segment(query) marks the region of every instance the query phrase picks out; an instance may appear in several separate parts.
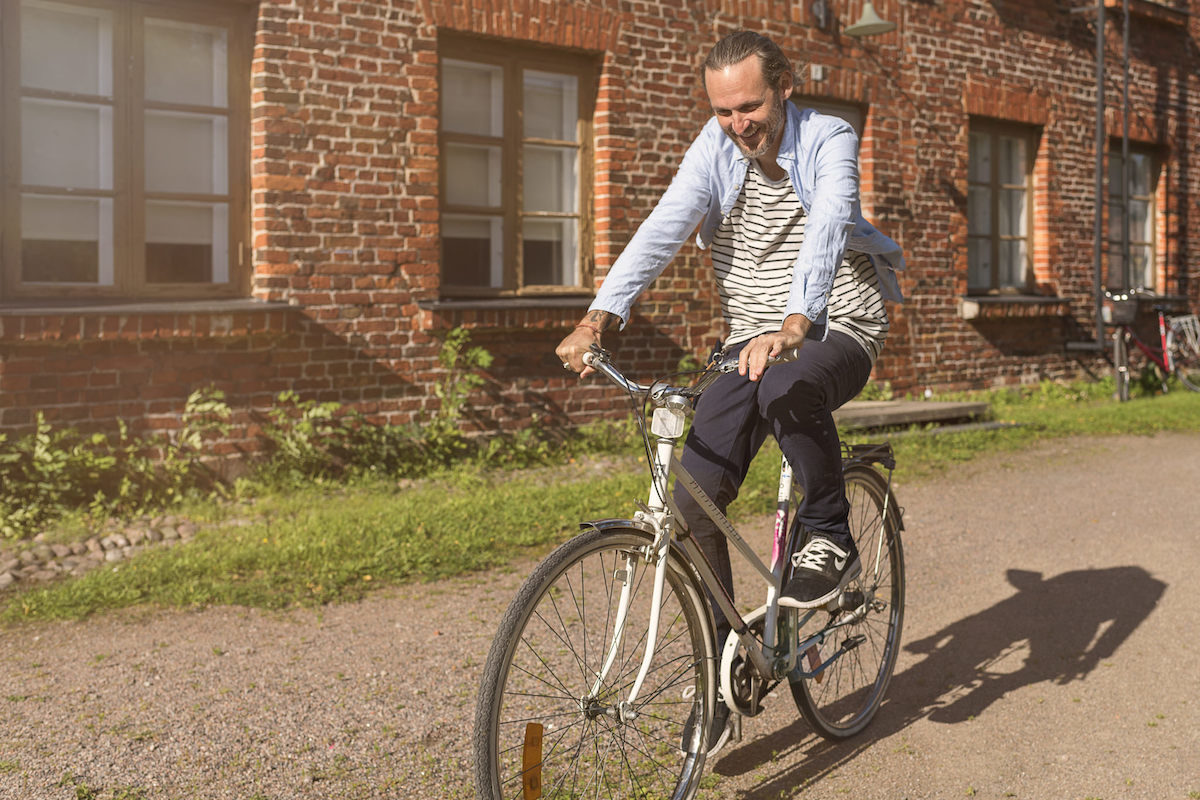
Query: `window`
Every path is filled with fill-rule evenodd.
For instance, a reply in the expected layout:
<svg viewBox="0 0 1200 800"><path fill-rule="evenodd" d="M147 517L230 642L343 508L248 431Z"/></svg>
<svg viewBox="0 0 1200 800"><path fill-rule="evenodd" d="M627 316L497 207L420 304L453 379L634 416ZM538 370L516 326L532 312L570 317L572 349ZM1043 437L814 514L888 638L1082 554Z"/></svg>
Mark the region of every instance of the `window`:
<svg viewBox="0 0 1200 800"><path fill-rule="evenodd" d="M1156 284L1155 231L1155 200L1157 172L1156 158L1148 151L1131 151L1129 155L1128 194L1123 191L1123 159L1121 150L1109 154L1108 262L1107 285L1109 289L1153 289ZM1124 258L1125 227L1128 221L1128 260Z"/></svg>
<svg viewBox="0 0 1200 800"><path fill-rule="evenodd" d="M1035 138L1031 132L1013 127L985 125L973 120L969 138L968 192L968 293L1021 293L1028 289L1031 273L1032 164Z"/></svg>
<svg viewBox="0 0 1200 800"><path fill-rule="evenodd" d="M839 117L851 125L860 139L863 135L864 125L864 118L863 109L856 105L804 96L793 95L789 100L800 109L811 108L823 114Z"/></svg>
<svg viewBox="0 0 1200 800"><path fill-rule="evenodd" d="M441 176L442 288L443 294L478 295L530 294L580 290L585 284L591 248L585 216L590 206L590 131L593 61L524 47L512 49L479 41L457 44L450 38L441 51Z"/></svg>
<svg viewBox="0 0 1200 800"><path fill-rule="evenodd" d="M190 297L244 292L241 252L247 236L247 78L249 70L247 33L253 30L236 10L211 3L146 5L116 0L83 4L43 0L13 0L3 8L4 198L3 297Z"/></svg>

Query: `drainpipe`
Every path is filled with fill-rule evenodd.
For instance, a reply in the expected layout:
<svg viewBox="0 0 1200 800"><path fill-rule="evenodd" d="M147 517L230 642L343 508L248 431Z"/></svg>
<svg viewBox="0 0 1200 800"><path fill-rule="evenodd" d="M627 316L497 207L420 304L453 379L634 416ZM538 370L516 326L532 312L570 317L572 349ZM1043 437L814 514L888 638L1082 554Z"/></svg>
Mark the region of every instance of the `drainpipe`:
<svg viewBox="0 0 1200 800"><path fill-rule="evenodd" d="M1103 256L1104 234L1103 228L1105 131L1104 109L1105 105L1105 0L1097 0L1096 45L1096 83L1097 97L1096 102L1095 161L1094 267L1096 347L1103 350L1105 339L1105 329L1102 315L1104 279L1103 272Z"/></svg>
<svg viewBox="0 0 1200 800"><path fill-rule="evenodd" d="M1068 342L1065 348L1069 351L1104 351L1106 344L1106 335L1103 314L1104 289L1103 256L1105 242L1103 224L1104 186L1105 126L1104 114L1105 100L1105 0L1097 0L1096 11L1096 92L1094 200L1094 302L1095 340ZM1074 9L1073 13L1087 13L1085 8Z"/></svg>

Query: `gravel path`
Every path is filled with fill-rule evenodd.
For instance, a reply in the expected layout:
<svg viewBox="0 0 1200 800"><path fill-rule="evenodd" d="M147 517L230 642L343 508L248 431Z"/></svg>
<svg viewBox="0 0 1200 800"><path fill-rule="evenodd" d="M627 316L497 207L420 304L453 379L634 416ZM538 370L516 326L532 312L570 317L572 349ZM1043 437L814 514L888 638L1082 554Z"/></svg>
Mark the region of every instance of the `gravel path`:
<svg viewBox="0 0 1200 800"><path fill-rule="evenodd" d="M840 746L827 745L806 730L786 692L771 697L763 716L746 722L746 738L716 759L717 797L766 798L1175 798L1200 798L1199 596L1190 583L1200 562L1200 433L1065 441L973 463L950 477L897 486L905 510L909 589L904 649L886 706L866 735ZM0 630L0 799L141 798L470 798L469 740L479 674L499 616L530 564L465 578L380 591L358 604L282 613L226 608L115 613L82 622L26 625Z"/></svg>

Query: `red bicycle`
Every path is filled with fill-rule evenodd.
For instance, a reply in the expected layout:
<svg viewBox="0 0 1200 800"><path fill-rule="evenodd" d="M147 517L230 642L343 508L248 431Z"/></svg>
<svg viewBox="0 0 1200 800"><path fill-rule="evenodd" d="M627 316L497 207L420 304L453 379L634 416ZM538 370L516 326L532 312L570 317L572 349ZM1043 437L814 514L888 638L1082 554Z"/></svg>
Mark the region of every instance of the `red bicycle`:
<svg viewBox="0 0 1200 800"><path fill-rule="evenodd" d="M1106 323L1116 328L1113 335L1114 348L1113 353L1117 398L1123 402L1129 399L1130 374L1134 371L1143 376L1154 373L1164 393L1168 391L1168 378L1173 374L1191 391L1200 392L1200 323L1196 314L1168 315L1169 309L1161 305L1154 306L1158 321L1159 346L1155 347L1144 342L1132 327L1137 311L1138 299L1128 294L1114 294L1106 292L1103 314ZM1145 356L1145 364L1131 363L1131 343Z"/></svg>

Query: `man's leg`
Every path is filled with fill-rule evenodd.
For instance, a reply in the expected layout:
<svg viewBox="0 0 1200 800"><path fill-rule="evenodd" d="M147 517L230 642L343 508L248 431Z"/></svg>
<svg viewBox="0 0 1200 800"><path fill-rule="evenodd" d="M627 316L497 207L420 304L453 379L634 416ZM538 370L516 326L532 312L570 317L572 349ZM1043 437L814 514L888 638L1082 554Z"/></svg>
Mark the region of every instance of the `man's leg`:
<svg viewBox="0 0 1200 800"><path fill-rule="evenodd" d="M722 376L701 396L680 460L683 466L723 513L736 497L751 461L767 435L755 398L760 385L734 373ZM677 484L673 496L690 530L724 587L732 594L732 576L727 540L687 491ZM719 608L714 603L713 610L718 647L723 643L731 627Z"/></svg>
<svg viewBox="0 0 1200 800"><path fill-rule="evenodd" d="M797 578L783 592L797 602L818 604L837 592L858 559L849 531L839 436L831 413L859 393L869 377L872 364L868 355L851 337L832 330L824 341L805 342L796 361L766 370L758 396L760 411L765 416L804 491L804 500L796 511L795 522L821 535L804 554ZM805 573L804 567L813 567L812 573Z"/></svg>

